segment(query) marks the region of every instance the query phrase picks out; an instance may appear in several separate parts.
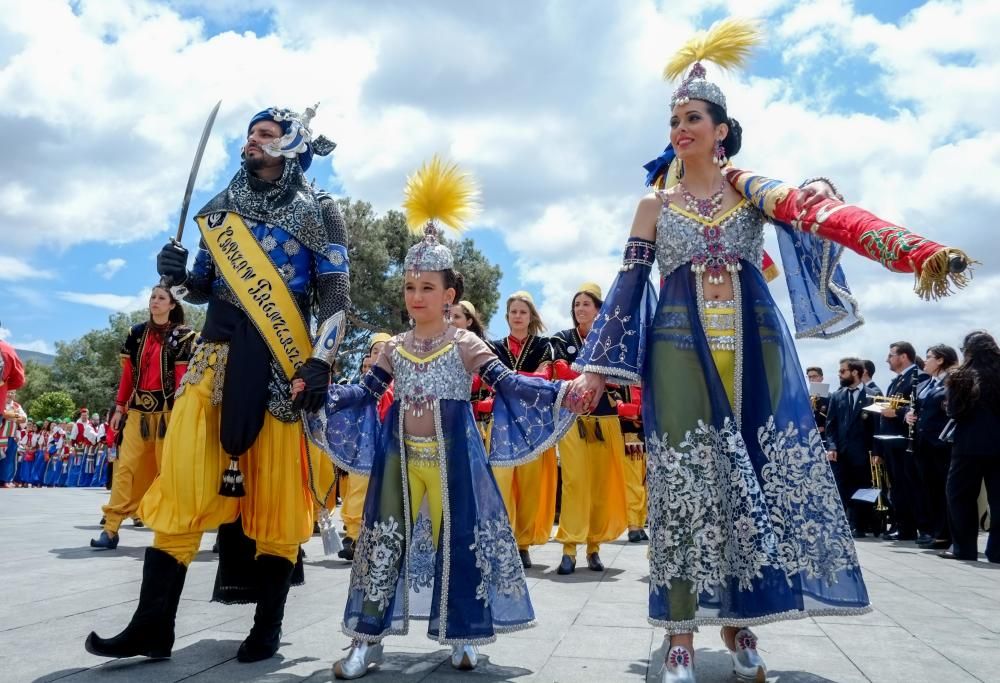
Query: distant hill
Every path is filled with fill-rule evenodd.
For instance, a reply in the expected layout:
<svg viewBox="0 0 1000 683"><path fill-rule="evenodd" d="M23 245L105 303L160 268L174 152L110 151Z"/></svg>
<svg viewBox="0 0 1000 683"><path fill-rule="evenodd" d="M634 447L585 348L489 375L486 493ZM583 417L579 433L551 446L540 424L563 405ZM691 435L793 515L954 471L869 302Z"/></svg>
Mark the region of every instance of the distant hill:
<svg viewBox="0 0 1000 683"><path fill-rule="evenodd" d="M29 350L15 349L22 362L26 362L32 360L42 365L49 366L53 364L55 357L54 355Z"/></svg>

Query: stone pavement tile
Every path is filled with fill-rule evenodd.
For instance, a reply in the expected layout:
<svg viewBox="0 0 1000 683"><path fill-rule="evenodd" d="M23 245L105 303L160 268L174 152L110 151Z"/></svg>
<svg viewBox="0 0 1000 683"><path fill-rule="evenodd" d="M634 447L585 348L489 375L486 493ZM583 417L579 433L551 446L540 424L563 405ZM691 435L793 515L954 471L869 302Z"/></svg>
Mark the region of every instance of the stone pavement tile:
<svg viewBox="0 0 1000 683"><path fill-rule="evenodd" d="M647 618L647 611L644 606L633 603L615 602L605 602L592 599L587 602L579 613L576 623L587 625L644 628L650 628Z"/></svg>
<svg viewBox="0 0 1000 683"><path fill-rule="evenodd" d="M545 666L529 680L541 683L601 683L639 681L645 680L647 665L645 661L639 661L595 659L585 659L574 657L552 657Z"/></svg>
<svg viewBox="0 0 1000 683"><path fill-rule="evenodd" d="M865 614L848 615L838 616L822 616L814 617L811 621L817 624L840 624L844 625L853 624L864 626L896 626L897 622L879 608L885 603L874 600L872 600L873 608L872 612Z"/></svg>
<svg viewBox="0 0 1000 683"><path fill-rule="evenodd" d="M616 627L607 627L573 624L553 653L554 657L575 657L592 659L635 660L645 659L648 655L652 636L652 629Z"/></svg>
<svg viewBox="0 0 1000 683"><path fill-rule="evenodd" d="M955 683L979 680L926 644L900 627L860 627L853 625L824 624L822 628L841 651L848 656L869 679L881 683L912 683L916 681L944 681Z"/></svg>

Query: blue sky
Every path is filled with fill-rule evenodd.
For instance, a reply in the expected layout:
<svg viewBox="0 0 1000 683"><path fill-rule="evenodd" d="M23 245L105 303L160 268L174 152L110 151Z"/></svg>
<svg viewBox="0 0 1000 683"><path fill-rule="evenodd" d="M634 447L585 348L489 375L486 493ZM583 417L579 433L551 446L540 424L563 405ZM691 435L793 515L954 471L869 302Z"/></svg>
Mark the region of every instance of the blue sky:
<svg viewBox="0 0 1000 683"><path fill-rule="evenodd" d="M470 235L504 272L501 291L532 290L552 328L566 326L566 302L581 280L610 283L641 187L642 168L665 144L665 104L671 87L658 79L662 64L690 32L737 10L761 18L767 39L744 74L718 75L746 132L741 164L791 182L816 173L834 177L851 199L939 240L959 243L986 261L979 277L997 278L997 270L981 252L991 247L982 217L996 215L997 201L982 179L998 170L997 94L975 94L974 83L1000 74L992 30L1000 26L994 2L898 2L823 0L805 2L713 0L696 6L654 2L446 3L425 7L402 2L364 3L178 2L63 2L43 0L0 17L0 98L13 104L0 121L13 140L15 163L0 171L0 272L0 334L22 347L45 350L103 324L114 310L142 307L146 289L156 281L154 255L173 232L190 160L204 117L217 98L225 101L191 206L196 210L234 174L245 121L258 109L273 104L298 108L322 101L316 128L339 143L331 159L316 161L310 174L334 193L370 201L380 212L398 205L405 175L433 153L444 152L474 172L484 187L484 212ZM851 256L844 267L869 316L868 328L832 346L800 345L802 356L830 363L848 351L881 358L883 344L913 317L944 310L956 326L949 343L969 324L983 324L980 288L935 310L913 299L909 276L892 276ZM929 186L944 175L956 184L948 193L964 199L933 201L914 187ZM69 71L50 53L57 43L80 56ZM913 330L918 347L939 341L930 328ZM191 249L197 243L196 228L189 221L184 242ZM975 108L956 104L955 99L974 98Z"/></svg>

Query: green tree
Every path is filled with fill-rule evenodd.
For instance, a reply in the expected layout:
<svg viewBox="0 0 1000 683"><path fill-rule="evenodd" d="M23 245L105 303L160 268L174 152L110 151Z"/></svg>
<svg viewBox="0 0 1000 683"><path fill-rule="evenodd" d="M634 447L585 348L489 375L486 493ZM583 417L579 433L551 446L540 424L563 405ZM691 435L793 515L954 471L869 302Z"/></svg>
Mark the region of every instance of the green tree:
<svg viewBox="0 0 1000 683"><path fill-rule="evenodd" d="M371 334L378 331L397 333L408 328L408 318L403 299L403 265L407 250L421 238L407 230L404 214L391 210L379 217L367 202L344 199L337 200L349 231L349 253L351 264L351 289L352 310L349 316L350 324L341 348L341 372L350 375L356 373ZM474 302L486 326L497 309L501 269L488 260L470 238L455 241L443 240L453 251L456 269L463 274L465 285L463 298Z"/></svg>
<svg viewBox="0 0 1000 683"><path fill-rule="evenodd" d="M25 382L23 387L18 390L18 400L23 406L27 406L36 398L47 392L56 389L52 375L52 371L50 367L33 360L29 360L24 364L25 370Z"/></svg>
<svg viewBox="0 0 1000 683"><path fill-rule="evenodd" d="M76 404L71 396L65 391L51 391L42 394L33 400L27 410L28 416L37 423L45 420L50 417L58 419L74 417L76 410Z"/></svg>

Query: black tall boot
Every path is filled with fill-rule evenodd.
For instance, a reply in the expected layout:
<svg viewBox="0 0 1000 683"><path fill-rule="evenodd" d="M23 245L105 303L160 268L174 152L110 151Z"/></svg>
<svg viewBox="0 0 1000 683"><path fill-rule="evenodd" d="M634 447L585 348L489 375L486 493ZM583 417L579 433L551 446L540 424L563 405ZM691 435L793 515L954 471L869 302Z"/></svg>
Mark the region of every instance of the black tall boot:
<svg viewBox="0 0 1000 683"><path fill-rule="evenodd" d="M256 560L260 586L253 626L248 636L240 646L237 656L238 661L246 663L258 661L270 658L277 652L280 643L281 627L286 599L290 586L294 565L285 558L269 555L261 555Z"/></svg>
<svg viewBox="0 0 1000 683"><path fill-rule="evenodd" d="M174 629L176 612L186 576L187 567L162 550L150 547L146 551L138 606L128 626L120 634L108 639L101 638L94 632L90 633L85 643L85 649L93 655L118 658L144 656L156 659L169 658L174 641Z"/></svg>

